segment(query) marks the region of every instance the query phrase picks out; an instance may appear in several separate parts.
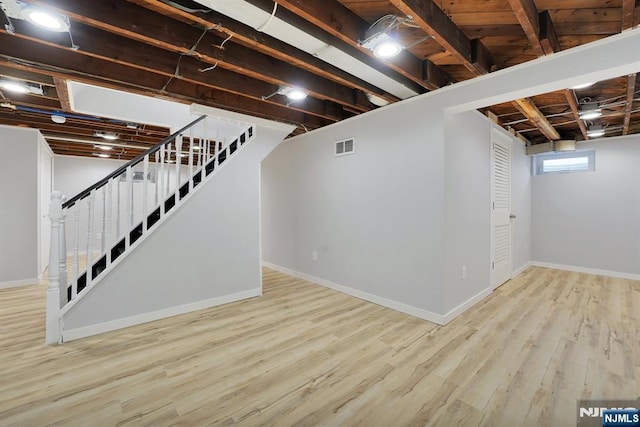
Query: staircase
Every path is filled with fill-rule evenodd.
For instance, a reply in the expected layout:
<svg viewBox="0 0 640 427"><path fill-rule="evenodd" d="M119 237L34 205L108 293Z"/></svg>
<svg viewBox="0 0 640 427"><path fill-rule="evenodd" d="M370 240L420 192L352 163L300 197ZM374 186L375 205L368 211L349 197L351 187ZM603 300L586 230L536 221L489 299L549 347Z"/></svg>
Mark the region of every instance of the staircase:
<svg viewBox="0 0 640 427"><path fill-rule="evenodd" d="M68 200L60 192L54 191L51 198L50 217L52 226L47 297L47 314L46 343L51 344L62 342L62 316L105 276L121 262L183 204L255 137L255 126L237 122L223 133L215 127L221 122L205 114L122 166L109 175ZM72 247L71 257L67 251L67 247Z"/></svg>

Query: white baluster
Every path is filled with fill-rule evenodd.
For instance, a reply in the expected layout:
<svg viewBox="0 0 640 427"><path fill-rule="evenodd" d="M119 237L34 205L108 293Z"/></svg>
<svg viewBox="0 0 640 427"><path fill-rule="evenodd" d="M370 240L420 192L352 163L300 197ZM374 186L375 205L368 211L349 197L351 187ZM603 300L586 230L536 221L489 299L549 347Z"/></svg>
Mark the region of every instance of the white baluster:
<svg viewBox="0 0 640 427"><path fill-rule="evenodd" d="M62 305L63 297L59 280L60 276L59 254L60 246L59 242L60 236L60 221L62 217L62 208L61 193L55 190L51 196L50 210L49 214L51 223L50 251L48 272L49 276L49 281L47 289L46 331L46 344L50 344L59 343L61 339L60 318L60 309Z"/></svg>
<svg viewBox="0 0 640 427"><path fill-rule="evenodd" d="M209 163L208 162L212 156L210 142L210 141L207 137L205 144L206 144L205 149L206 155L206 159L207 159L205 163Z"/></svg>
<svg viewBox="0 0 640 427"><path fill-rule="evenodd" d="M168 193L169 195L170 189L170 170L171 168L167 165L166 169L165 186L165 190L163 200L166 200ZM167 162L169 162L171 157L171 142L170 142L166 145L167 155L166 153Z"/></svg>
<svg viewBox="0 0 640 427"><path fill-rule="evenodd" d="M147 227L148 203L148 186L149 164L149 155L145 155L143 162L143 177L144 175L143 184L143 202L142 206L143 226L143 232L146 231Z"/></svg>
<svg viewBox="0 0 640 427"><path fill-rule="evenodd" d="M105 243L110 246L112 242L111 233L112 235L112 219L113 189L113 178L108 181L107 186L106 214L106 225L105 234L103 237ZM108 254L107 259L107 263L110 263L110 251L107 251Z"/></svg>
<svg viewBox="0 0 640 427"><path fill-rule="evenodd" d="M102 205L101 233L100 238L101 236L101 254L105 254L106 244L106 189L107 191L106 185L103 185L101 193Z"/></svg>
<svg viewBox="0 0 640 427"><path fill-rule="evenodd" d="M176 204L179 200L179 190L181 181L180 180L180 168L182 161L181 153L182 149L182 135L179 135L176 139L175 143L176 147L175 156L176 160L175 165L175 190Z"/></svg>
<svg viewBox="0 0 640 427"><path fill-rule="evenodd" d="M189 150L188 169L189 191L193 190L193 172L194 174L193 165L193 160L194 148L193 143L194 145L192 130L191 128L190 132L191 132L189 140Z"/></svg>
<svg viewBox="0 0 640 427"><path fill-rule="evenodd" d="M67 211L63 209L60 221L59 256L59 281L62 293L61 297L65 303L66 301L66 292L68 283L67 262L66 228L66 221ZM62 204L66 201L66 197L62 195L61 200Z"/></svg>
<svg viewBox="0 0 640 427"><path fill-rule="evenodd" d="M116 212L115 221L116 227L115 238L114 240L118 241L121 236L121 191L120 186L121 188L120 178L121 174L117 177L115 177L116 189Z"/></svg>
<svg viewBox="0 0 640 427"><path fill-rule="evenodd" d="M74 239L73 258L72 265L73 271L72 290L72 294L71 299L75 298L77 294L77 284L79 276L79 245L80 223L80 210L79 201L74 204Z"/></svg>
<svg viewBox="0 0 640 427"><path fill-rule="evenodd" d="M126 170L127 188L127 211L125 232L129 235L128 231L130 231L133 224L134 207L133 205L134 201L133 186L133 174L132 167L128 166Z"/></svg>
<svg viewBox="0 0 640 427"><path fill-rule="evenodd" d="M159 190L160 202L161 206L164 206L164 180L165 176L164 172L165 166L165 147L163 146L159 149L160 155L160 172L158 178L158 184L160 191ZM164 212L164 208L162 208L162 212Z"/></svg>
<svg viewBox="0 0 640 427"><path fill-rule="evenodd" d="M95 194L97 190L93 189L90 194L87 201L88 205L88 218L87 241L86 264L86 286L88 286L92 279L93 250L93 242L94 220L94 212Z"/></svg>
<svg viewBox="0 0 640 427"><path fill-rule="evenodd" d="M159 173L160 169L159 157L160 155L159 151L156 151L155 154L155 199L154 206L157 206L159 203L159 181L160 177Z"/></svg>

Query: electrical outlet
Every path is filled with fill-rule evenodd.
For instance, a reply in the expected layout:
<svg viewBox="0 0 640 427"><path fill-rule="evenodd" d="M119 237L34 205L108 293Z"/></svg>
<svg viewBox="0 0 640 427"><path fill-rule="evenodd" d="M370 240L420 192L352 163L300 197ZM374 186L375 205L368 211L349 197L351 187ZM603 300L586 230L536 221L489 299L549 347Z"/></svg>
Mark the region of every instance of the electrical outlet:
<svg viewBox="0 0 640 427"><path fill-rule="evenodd" d="M318 254L317 251L312 251L312 260L313 262L317 262L318 258Z"/></svg>
<svg viewBox="0 0 640 427"><path fill-rule="evenodd" d="M465 265L466 266L462 266L462 278L463 280L467 279L467 266Z"/></svg>

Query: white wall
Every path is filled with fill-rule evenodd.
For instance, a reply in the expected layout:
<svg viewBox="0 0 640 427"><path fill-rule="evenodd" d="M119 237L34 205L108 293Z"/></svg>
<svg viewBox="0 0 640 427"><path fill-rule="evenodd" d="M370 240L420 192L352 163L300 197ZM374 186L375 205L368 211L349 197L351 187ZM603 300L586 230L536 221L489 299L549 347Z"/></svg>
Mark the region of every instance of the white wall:
<svg viewBox="0 0 640 427"><path fill-rule="evenodd" d="M49 264L49 259L51 228L51 223L48 216L51 194L53 190L53 153L42 135L38 132L38 166L37 170L38 178L38 187L37 192L39 200L38 203L38 240L39 244L38 265L38 270L41 274Z"/></svg>
<svg viewBox="0 0 640 427"><path fill-rule="evenodd" d="M444 242L445 264L445 300L443 313L448 312L460 304L488 289L490 276L490 223L491 141L492 123L485 117L476 111L447 115L445 154L445 237ZM462 270L466 266L467 278L463 279Z"/></svg>
<svg viewBox="0 0 640 427"><path fill-rule="evenodd" d="M40 146L44 143L41 136L37 130L0 125L0 204L0 287L14 286L37 283L43 267L46 262L40 259L44 253L49 253L42 247L48 245L47 234L41 229L49 222L41 217L48 212L47 195L39 191L41 187L46 191L47 183L46 170L39 172L39 166L46 166L46 160L49 155L48 148Z"/></svg>
<svg viewBox="0 0 640 427"><path fill-rule="evenodd" d="M636 275L640 274L640 166L640 135L618 138L608 138L586 144L579 144L578 149L595 149L595 172L539 175L533 177L532 192L532 208L533 226L532 254L535 261L540 262Z"/></svg>
<svg viewBox="0 0 640 427"><path fill-rule="evenodd" d="M443 131L433 127L437 120L424 120L424 112L407 107L381 109L292 139L278 147L263 163L263 225L265 232L263 261L338 284L356 291L431 312L440 312L442 308L443 256L443 183L442 144L430 136ZM335 158L334 145L337 140L355 137L356 154ZM318 252L318 261L312 261L313 251Z"/></svg>
<svg viewBox="0 0 640 427"><path fill-rule="evenodd" d="M179 307L201 308L221 302L259 294L261 290L260 249L260 162L292 129L258 128L256 138L242 149L196 192L171 216L80 300L64 316L65 339L96 333L181 312Z"/></svg>
<svg viewBox="0 0 640 427"><path fill-rule="evenodd" d="M527 268L532 260L531 251L531 236L532 222L531 209L532 205L531 172L531 158L526 155L526 146L519 140L514 137L511 149L512 173L512 213L517 216L512 221L512 250L513 270L515 275Z"/></svg>

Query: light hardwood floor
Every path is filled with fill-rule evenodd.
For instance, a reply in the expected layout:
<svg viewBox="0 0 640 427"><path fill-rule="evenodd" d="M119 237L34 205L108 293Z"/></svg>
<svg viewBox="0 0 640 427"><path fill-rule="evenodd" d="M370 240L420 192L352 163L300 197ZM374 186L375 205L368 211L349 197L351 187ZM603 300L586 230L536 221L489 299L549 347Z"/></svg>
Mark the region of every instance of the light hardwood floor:
<svg viewBox="0 0 640 427"><path fill-rule="evenodd" d="M56 346L44 346L44 285L0 291L0 425L41 426L49 424L87 426L135 425L356 426L575 426L578 398L637 398L640 394L640 282L532 267L444 328L265 268L264 296Z"/></svg>

